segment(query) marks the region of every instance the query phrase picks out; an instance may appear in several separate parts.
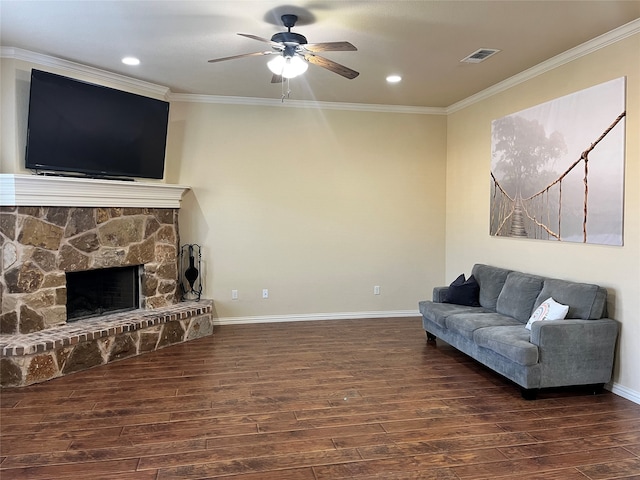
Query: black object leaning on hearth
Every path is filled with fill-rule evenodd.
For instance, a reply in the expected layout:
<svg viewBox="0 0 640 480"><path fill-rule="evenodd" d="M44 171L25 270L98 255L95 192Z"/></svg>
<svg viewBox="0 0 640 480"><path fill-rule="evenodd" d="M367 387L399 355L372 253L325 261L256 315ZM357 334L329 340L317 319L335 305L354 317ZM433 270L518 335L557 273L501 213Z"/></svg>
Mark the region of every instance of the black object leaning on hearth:
<svg viewBox="0 0 640 480"><path fill-rule="evenodd" d="M199 301L202 293L202 284L201 280L202 276L201 251L201 247L197 244L186 244L181 247L179 263L180 281L180 285L182 293L181 301L192 300Z"/></svg>

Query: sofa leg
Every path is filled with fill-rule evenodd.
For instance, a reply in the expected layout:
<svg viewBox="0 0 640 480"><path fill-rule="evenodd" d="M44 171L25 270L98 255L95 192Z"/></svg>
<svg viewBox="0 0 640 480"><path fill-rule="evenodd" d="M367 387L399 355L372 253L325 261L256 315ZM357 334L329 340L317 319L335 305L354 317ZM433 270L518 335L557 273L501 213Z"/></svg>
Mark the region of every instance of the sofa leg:
<svg viewBox="0 0 640 480"><path fill-rule="evenodd" d="M436 336L431 333L427 331L426 330L427 341L430 342L436 342Z"/></svg>
<svg viewBox="0 0 640 480"><path fill-rule="evenodd" d="M597 395L602 394L604 389L604 384L602 383L598 383L600 384L596 384L590 385L590 389L593 395Z"/></svg>
<svg viewBox="0 0 640 480"><path fill-rule="evenodd" d="M522 388L521 391L522 398L529 401L536 400L538 392L538 389L528 389Z"/></svg>

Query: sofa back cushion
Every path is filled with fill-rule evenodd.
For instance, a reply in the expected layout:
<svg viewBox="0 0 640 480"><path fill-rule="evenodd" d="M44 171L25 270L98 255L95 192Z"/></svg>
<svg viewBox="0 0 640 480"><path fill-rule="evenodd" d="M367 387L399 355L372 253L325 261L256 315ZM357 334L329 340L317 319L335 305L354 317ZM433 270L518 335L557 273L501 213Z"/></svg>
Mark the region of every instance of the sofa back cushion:
<svg viewBox="0 0 640 480"><path fill-rule="evenodd" d="M570 306L566 319L581 319L585 320L602 318L606 316L606 309L607 291L598 285L573 282L565 280L546 278L543 287L536 300L534 307L535 309L543 302L550 297L559 303Z"/></svg>
<svg viewBox="0 0 640 480"><path fill-rule="evenodd" d="M497 267L481 264L475 264L472 269L472 274L480 286L479 302L482 307L495 311L498 298L508 275L512 271Z"/></svg>
<svg viewBox="0 0 640 480"><path fill-rule="evenodd" d="M498 297L496 307L497 312L514 318L522 323L527 323L531 315L535 303L543 287L544 279L545 278L515 271L509 273L502 289Z"/></svg>

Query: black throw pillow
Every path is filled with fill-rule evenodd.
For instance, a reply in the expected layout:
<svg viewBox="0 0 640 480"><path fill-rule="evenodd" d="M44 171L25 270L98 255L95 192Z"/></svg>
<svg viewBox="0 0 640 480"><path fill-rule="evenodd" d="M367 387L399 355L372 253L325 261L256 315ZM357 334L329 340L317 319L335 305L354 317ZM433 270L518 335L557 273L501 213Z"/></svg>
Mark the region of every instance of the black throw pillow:
<svg viewBox="0 0 640 480"><path fill-rule="evenodd" d="M464 274L462 274L449 285L444 303L448 303L475 307L480 306L479 301L479 285L472 274L466 281Z"/></svg>

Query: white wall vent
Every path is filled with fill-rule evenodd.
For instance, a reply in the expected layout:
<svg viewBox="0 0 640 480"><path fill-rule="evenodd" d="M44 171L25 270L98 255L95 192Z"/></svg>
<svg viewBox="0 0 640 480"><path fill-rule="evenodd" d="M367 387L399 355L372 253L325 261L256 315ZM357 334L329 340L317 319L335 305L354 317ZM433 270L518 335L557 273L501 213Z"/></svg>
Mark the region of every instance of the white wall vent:
<svg viewBox="0 0 640 480"><path fill-rule="evenodd" d="M481 48L459 61L461 62L472 63L477 63L481 62L499 52L501 51L498 49Z"/></svg>

